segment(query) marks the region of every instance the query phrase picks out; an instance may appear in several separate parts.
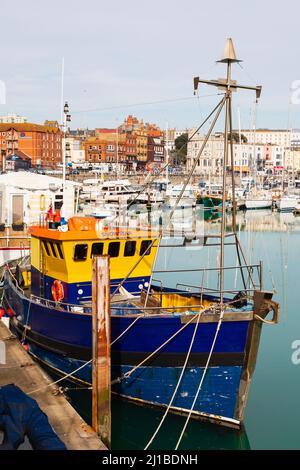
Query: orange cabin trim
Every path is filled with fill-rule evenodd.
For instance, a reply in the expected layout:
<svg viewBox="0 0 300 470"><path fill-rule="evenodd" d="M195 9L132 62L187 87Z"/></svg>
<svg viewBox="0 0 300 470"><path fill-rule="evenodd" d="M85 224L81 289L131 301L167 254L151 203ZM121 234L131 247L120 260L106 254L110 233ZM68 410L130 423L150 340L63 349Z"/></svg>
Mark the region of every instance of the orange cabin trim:
<svg viewBox="0 0 300 470"><path fill-rule="evenodd" d="M141 230L137 229L113 227L103 227L99 226L99 230L97 230L97 219L90 217L80 217L76 216L69 219L68 225L69 230L66 232L62 232L56 229L50 229L43 227L36 226L30 227L29 232L33 237L44 239L49 239L59 241L70 241L104 239L110 239L114 238L119 239L146 238L158 238L159 234L155 231L142 229Z"/></svg>

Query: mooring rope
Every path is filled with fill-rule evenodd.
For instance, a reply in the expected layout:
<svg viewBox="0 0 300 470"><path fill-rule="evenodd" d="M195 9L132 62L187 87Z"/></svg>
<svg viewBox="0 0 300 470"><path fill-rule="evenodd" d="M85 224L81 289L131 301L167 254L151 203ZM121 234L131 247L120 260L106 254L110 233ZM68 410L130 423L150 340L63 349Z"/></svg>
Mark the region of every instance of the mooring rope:
<svg viewBox="0 0 300 470"><path fill-rule="evenodd" d="M195 405L202 387L209 365L211 358L215 345L220 329L223 318L225 313L224 306L222 306L221 314L218 322L215 334L209 354L199 385L195 396L192 405L190 409L186 420L176 445L175 450L178 450L178 448L181 442L193 411Z"/></svg>
<svg viewBox="0 0 300 470"><path fill-rule="evenodd" d="M157 428L148 442L144 449L146 451L153 442L167 416L169 411L176 396L178 389L180 385L187 366L190 355L194 342L198 327L201 315L201 312L198 316L197 320L191 341L187 354L181 373L174 391L170 401L166 410Z"/></svg>
<svg viewBox="0 0 300 470"><path fill-rule="evenodd" d="M85 367L89 364L92 363L92 359L87 362L83 364L75 370L65 375L59 379L46 385L32 391L27 394L30 395L31 395L41 390L51 386L55 385L68 378L69 377L73 376L74 374Z"/></svg>
<svg viewBox="0 0 300 470"><path fill-rule="evenodd" d="M139 316L131 323L130 324L121 334L110 343L111 346L117 342L126 332L130 330L133 325L142 317L144 317L144 315L141 315Z"/></svg>
<svg viewBox="0 0 300 470"><path fill-rule="evenodd" d="M150 359L172 340L191 323L193 322L199 313L202 314L206 312L207 311L216 311L218 306L209 306L209 307L205 309L201 312L195 314L178 330L170 337L165 341L156 349L145 358L138 364L132 368L132 369L121 376L113 380L111 383L113 385L121 382L122 380L127 379L139 368Z"/></svg>

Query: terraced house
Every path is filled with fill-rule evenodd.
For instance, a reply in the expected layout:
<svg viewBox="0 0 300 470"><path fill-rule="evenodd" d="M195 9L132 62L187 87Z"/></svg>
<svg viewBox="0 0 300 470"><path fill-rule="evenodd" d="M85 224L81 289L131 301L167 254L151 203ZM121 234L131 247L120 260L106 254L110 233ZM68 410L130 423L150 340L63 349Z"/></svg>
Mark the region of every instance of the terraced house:
<svg viewBox="0 0 300 470"><path fill-rule="evenodd" d="M95 130L95 137L88 138L85 143L85 161L92 164L103 163L118 163L126 165L127 169L138 169L143 170L149 162L156 164L161 164L164 159L164 150L163 133L155 124L145 124L142 119L139 121L136 117L129 115L120 126L115 129L100 128Z"/></svg>

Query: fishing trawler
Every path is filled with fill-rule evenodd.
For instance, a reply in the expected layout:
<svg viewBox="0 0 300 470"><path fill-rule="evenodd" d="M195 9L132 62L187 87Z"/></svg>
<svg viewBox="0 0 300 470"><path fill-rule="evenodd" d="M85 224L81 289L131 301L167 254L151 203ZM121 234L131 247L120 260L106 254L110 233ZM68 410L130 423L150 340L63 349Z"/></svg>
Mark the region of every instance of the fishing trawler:
<svg viewBox="0 0 300 470"><path fill-rule="evenodd" d="M208 133L209 136L225 106L225 139L223 168L221 232L184 240L184 246L197 245L203 250L211 250L211 246L220 248L219 265L195 270L200 274L208 270L215 274L216 286L182 282L181 276L190 269L175 271L178 278L176 286L171 287L159 277L159 273L168 276L169 271L156 269L155 262L162 239L162 234L147 230L125 230L118 227L114 233L103 227L97 228L93 219L71 218L64 227L37 227L32 230L31 264L28 269L7 267L4 276L4 300L11 313L11 327L27 346L31 354L54 372L84 386L91 384L92 330L91 301L91 273L93 256L109 254L111 262L111 351L112 391L123 397L144 404L164 407L171 411L182 413L234 427L241 426L257 355L262 325L278 323L279 307L272 299L273 292L263 290L262 263L249 265L237 236L235 210L232 214L232 231L226 231L225 199L226 195L226 170L228 163L228 131L232 133L231 116L231 93L238 88L254 90L259 98L261 88L240 86L230 78L231 64L237 61L231 39L227 41L223 62L227 64L227 79L213 81L194 79L195 90L200 83L216 86L225 93L216 108ZM235 246L238 265L226 267L224 255L227 246ZM241 287L226 286L227 273L238 273ZM202 154L201 149L184 185L187 185ZM180 195L170 214L170 219L180 201ZM234 175L232 175L233 197L234 203ZM270 312L274 312L271 319L266 318Z"/></svg>

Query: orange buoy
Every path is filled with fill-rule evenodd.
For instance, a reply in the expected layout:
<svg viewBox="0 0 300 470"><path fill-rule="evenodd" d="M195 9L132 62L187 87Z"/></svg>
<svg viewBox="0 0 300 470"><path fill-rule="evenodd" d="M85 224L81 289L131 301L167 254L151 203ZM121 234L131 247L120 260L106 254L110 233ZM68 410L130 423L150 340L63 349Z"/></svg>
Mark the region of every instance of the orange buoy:
<svg viewBox="0 0 300 470"><path fill-rule="evenodd" d="M59 302L63 299L64 295L64 291L62 282L59 280L55 280L52 285L51 289L52 297L54 301Z"/></svg>

